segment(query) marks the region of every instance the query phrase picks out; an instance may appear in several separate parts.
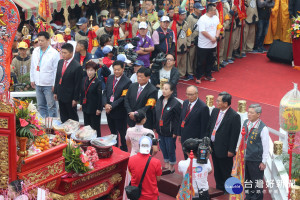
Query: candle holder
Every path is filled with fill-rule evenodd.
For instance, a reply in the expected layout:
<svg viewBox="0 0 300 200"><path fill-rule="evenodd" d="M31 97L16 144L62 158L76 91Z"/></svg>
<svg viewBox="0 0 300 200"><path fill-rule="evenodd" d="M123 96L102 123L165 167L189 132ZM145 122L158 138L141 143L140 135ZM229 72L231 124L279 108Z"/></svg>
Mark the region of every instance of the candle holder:
<svg viewBox="0 0 300 200"><path fill-rule="evenodd" d="M281 155L283 151L283 142L279 141L274 141L274 145L273 150L274 155Z"/></svg>
<svg viewBox="0 0 300 200"><path fill-rule="evenodd" d="M213 107L214 100L214 96L212 95L207 95L206 98L206 105L209 107Z"/></svg>

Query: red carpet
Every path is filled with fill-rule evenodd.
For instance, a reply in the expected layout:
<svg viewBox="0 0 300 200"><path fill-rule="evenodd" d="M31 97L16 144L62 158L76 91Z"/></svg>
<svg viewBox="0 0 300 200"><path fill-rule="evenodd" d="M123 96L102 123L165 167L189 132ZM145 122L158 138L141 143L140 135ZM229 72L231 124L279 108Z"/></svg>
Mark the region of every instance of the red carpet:
<svg viewBox="0 0 300 200"><path fill-rule="evenodd" d="M227 65L226 68L222 69L218 72L213 73L213 77L218 80L215 82L202 81L202 83L198 85L199 87L217 91L226 91L234 96L267 104L278 106L282 97L290 90L293 88L293 82L300 83L300 70L295 70L289 65L272 62L267 58L265 54L247 54L247 57L242 59L236 59L234 64ZM188 84L195 84L195 81L189 81Z"/></svg>
<svg viewBox="0 0 300 200"><path fill-rule="evenodd" d="M235 63L227 65L226 67L219 72L216 72L212 75L218 80L214 82L203 81L200 85L196 85L194 81L180 82L177 87L178 91L178 97L181 99L186 99L185 92L187 86L192 84L198 86L199 92L199 98L205 102L206 95L214 95L216 99L219 92L226 91L233 95L232 106L233 109L237 110L237 104L238 100L247 100L247 106L253 103L260 103L263 109L262 118L266 125L276 130L279 130L279 121L278 117L279 113L279 104L282 97L293 88L292 82L299 83L300 77L300 71L293 69L288 65L271 62L269 60L264 54L247 54L247 57L242 59L236 59ZM181 145L177 142L176 156L178 161L183 160L183 155ZM111 134L107 125L102 125L101 130L103 135ZM173 200L176 199L164 194L160 194L160 200ZM215 180L214 182L213 172L208 179L210 186L215 187ZM156 156L163 163L162 153L160 151ZM264 195L264 199L268 200L272 198L269 193ZM270 135L273 141L278 139L278 136ZM176 164L176 173L178 173Z"/></svg>

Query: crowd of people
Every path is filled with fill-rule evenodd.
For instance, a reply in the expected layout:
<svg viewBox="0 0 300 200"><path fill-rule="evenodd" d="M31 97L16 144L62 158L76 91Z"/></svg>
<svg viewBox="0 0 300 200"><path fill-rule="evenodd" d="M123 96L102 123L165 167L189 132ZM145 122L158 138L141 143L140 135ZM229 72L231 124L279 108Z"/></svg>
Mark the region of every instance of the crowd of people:
<svg viewBox="0 0 300 200"><path fill-rule="evenodd" d="M119 21L115 17L117 9L102 10L99 16L99 24L90 24L86 11L80 19L70 18L70 28L63 25L59 28L57 24L53 25L55 36L43 30L33 37L32 48L19 32L16 38L17 51L11 65L15 82L22 82L22 75L30 73L30 86L36 90L38 110L42 117L58 117L57 100L61 122L71 119L78 121L77 102L83 112L84 125L89 125L97 131L97 136L101 138L101 114L104 109L111 134L117 135L120 149L131 153L125 185L138 185L149 156L157 154L159 145L164 157L164 168L174 173L176 161L176 139L182 144L184 156L187 160L191 149L197 158L197 146L189 139L209 137L211 141L212 158L217 189L225 192L224 183L230 177L241 129L241 118L231 107L231 95L226 92L220 93L216 101L217 106L210 115L208 106L198 98L198 89L194 85L186 88L186 99L182 105L177 98L177 84L179 80L194 80L198 85L203 80L216 81L212 73L234 62L235 58L246 57L246 53L261 53L266 51L263 46L270 15L270 10L275 3L271 0L245 0L247 16L243 29L238 13L238 9L234 2L225 0L185 1L178 7L170 5L170 1L158 1L157 12L153 0L146 0L142 10L137 6L131 14L125 2L118 6ZM253 181L262 180L267 158L268 142L268 131L260 119L261 109L260 105L250 105L249 110L249 120L244 123L247 132L246 171L246 178ZM157 181L162 174L159 160L152 159L147 170L152 172L146 174L143 184L142 199L158 199ZM204 165L197 163L195 159L194 163L203 167L203 171L195 171L193 182L196 194L194 199L208 199L208 186L207 177L212 168L210 162ZM128 44L124 47L127 52L131 50L137 54L135 59L120 51L121 42L135 37L139 38L135 45ZM179 162L179 171L185 175L189 162ZM250 193L247 199L263 199L261 193ZM91 37L90 31L94 32L96 37ZM162 61L154 61L162 55ZM159 143L155 138L155 131L158 135ZM162 96L157 96L160 88ZM130 68L133 73L127 73ZM243 36L241 41L241 30Z"/></svg>

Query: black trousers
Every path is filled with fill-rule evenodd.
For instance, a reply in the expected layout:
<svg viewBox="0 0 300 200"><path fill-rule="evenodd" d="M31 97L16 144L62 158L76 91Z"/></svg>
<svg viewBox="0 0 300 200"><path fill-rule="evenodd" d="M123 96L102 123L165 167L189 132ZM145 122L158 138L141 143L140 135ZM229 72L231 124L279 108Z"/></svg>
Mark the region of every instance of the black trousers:
<svg viewBox="0 0 300 200"><path fill-rule="evenodd" d="M59 102L59 106L60 116L62 123L63 123L69 119L76 120L74 121L79 121L79 118L77 112L77 105L76 107L72 107L72 101L67 103L61 102L63 101L57 101Z"/></svg>
<svg viewBox="0 0 300 200"><path fill-rule="evenodd" d="M214 150L212 153L212 157L214 168L214 176L216 183L216 188L225 192L225 187L224 185L226 180L231 177L231 173L233 165L233 157L218 158L214 153Z"/></svg>
<svg viewBox="0 0 300 200"><path fill-rule="evenodd" d="M246 193L246 199L249 200L263 200L263 179L264 171L263 171L259 169L260 161L246 161L245 164L245 182L250 182L250 179L252 182L251 187L247 188L247 190L249 190L250 191ZM257 184L258 182L262 184Z"/></svg>
<svg viewBox="0 0 300 200"><path fill-rule="evenodd" d="M197 63L196 74L196 78L199 79L204 76L208 78L212 78L212 71L211 73L216 57L216 48L206 49L197 47Z"/></svg>
<svg viewBox="0 0 300 200"><path fill-rule="evenodd" d="M109 116L111 115L107 115L107 119L109 128L112 134L114 134L118 136L117 141L117 147L119 144L119 133L120 135L121 144L120 149L124 151L128 151L125 138L126 133L127 129L127 123L126 118L120 119L114 119Z"/></svg>
<svg viewBox="0 0 300 200"><path fill-rule="evenodd" d="M191 199L193 200L209 200L210 199L209 195L208 190L204 191L199 192L199 197L195 197Z"/></svg>
<svg viewBox="0 0 300 200"><path fill-rule="evenodd" d="M100 113L100 115L96 115L96 111L95 110L95 114L90 114L83 112L84 120L84 125L86 126L90 125L93 129L97 131L97 137L101 137L100 123L101 115Z"/></svg>

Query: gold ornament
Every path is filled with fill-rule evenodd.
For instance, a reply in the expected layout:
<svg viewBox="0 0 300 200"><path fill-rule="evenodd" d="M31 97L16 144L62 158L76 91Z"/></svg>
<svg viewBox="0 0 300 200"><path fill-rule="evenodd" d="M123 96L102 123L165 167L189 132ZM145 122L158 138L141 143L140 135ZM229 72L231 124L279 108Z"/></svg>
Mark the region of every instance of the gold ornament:
<svg viewBox="0 0 300 200"><path fill-rule="evenodd" d="M7 24L1 19L4 15L2 12L0 15L0 25L2 26L6 26Z"/></svg>
<svg viewBox="0 0 300 200"><path fill-rule="evenodd" d="M273 153L276 155L281 155L283 150L283 142L279 141L274 141Z"/></svg>
<svg viewBox="0 0 300 200"><path fill-rule="evenodd" d="M6 136L0 136L0 161L1 159L0 166L0 190L5 189L6 189L8 184L9 178L9 167L8 169L9 164L8 147L8 137Z"/></svg>
<svg viewBox="0 0 300 200"><path fill-rule="evenodd" d="M244 100L239 100L238 103L238 112L243 113L247 112L246 111L246 101Z"/></svg>
<svg viewBox="0 0 300 200"><path fill-rule="evenodd" d="M291 199L294 200L299 200L300 198L300 186L295 185L291 187Z"/></svg>
<svg viewBox="0 0 300 200"><path fill-rule="evenodd" d="M206 105L209 107L213 107L214 100L214 96L212 95L207 95L206 98Z"/></svg>

